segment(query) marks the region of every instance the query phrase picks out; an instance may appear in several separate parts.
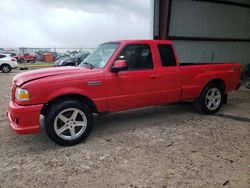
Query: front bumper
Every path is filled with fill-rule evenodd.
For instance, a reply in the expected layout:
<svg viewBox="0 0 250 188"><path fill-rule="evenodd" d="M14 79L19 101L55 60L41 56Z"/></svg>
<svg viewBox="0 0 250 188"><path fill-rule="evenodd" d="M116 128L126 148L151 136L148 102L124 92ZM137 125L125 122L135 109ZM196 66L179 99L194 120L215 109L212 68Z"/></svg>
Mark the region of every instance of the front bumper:
<svg viewBox="0 0 250 188"><path fill-rule="evenodd" d="M17 104L12 101L10 101L9 104L9 108L7 114L10 124L14 131L18 134L32 134L39 133L40 131L40 113L42 109L43 105L41 104L37 105L21 106Z"/></svg>

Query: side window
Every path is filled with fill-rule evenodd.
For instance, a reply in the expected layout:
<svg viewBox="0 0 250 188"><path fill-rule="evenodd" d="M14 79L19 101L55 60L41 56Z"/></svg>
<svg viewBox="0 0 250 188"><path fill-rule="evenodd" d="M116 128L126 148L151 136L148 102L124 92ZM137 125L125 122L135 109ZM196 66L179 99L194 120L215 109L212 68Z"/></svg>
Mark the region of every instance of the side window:
<svg viewBox="0 0 250 188"><path fill-rule="evenodd" d="M7 57L4 55L0 55L0 59L1 58Z"/></svg>
<svg viewBox="0 0 250 188"><path fill-rule="evenodd" d="M163 66L176 66L176 62L173 50L171 46L170 45L160 44L159 43L158 48L161 60L162 67Z"/></svg>
<svg viewBox="0 0 250 188"><path fill-rule="evenodd" d="M153 64L152 57L150 49L151 48L147 45L142 44L139 44L135 45L130 45L126 46L118 56L116 59L117 60L126 60L128 65L128 70L140 70L149 69L153 69Z"/></svg>

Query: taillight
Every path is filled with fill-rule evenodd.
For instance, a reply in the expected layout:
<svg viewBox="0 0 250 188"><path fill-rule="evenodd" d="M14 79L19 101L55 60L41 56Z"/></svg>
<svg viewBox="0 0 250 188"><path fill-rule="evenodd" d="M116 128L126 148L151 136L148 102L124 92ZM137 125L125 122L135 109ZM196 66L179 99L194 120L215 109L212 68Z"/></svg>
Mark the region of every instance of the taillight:
<svg viewBox="0 0 250 188"><path fill-rule="evenodd" d="M11 58L11 61L16 61L16 59L15 58Z"/></svg>

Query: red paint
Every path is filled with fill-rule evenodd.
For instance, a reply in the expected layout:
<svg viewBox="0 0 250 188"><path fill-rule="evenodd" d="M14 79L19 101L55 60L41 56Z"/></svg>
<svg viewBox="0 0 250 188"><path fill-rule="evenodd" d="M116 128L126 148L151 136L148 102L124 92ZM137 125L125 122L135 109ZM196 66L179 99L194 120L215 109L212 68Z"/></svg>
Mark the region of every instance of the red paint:
<svg viewBox="0 0 250 188"><path fill-rule="evenodd" d="M67 67L51 68L25 72L14 77L14 84L12 88L12 100L10 103L8 113L9 119L13 128L17 133L22 134L37 133L40 129L39 117L43 106L52 100L63 95L74 94L85 96L95 104L98 112L114 112L133 108L170 103L197 98L208 82L214 79L222 79L225 83L226 92L231 91L236 89L240 81L240 64L215 64L179 66L178 59L174 50L177 62L177 66L173 67L162 67L157 45L160 44L167 44L172 45L171 41L157 40L134 40L132 41L119 41L120 45L109 61L104 69L93 69L81 67ZM129 44L146 44L150 45L154 65L154 69L146 70L111 72L110 70L114 63L116 58L123 48ZM14 93L17 86L29 90L30 100L25 102L20 102L15 99ZM117 66L124 66L124 62L118 61ZM16 122L18 118L18 125Z"/></svg>
<svg viewBox="0 0 250 188"><path fill-rule="evenodd" d="M11 101L10 100L9 106L9 110L7 114L10 121L11 126L15 131L16 133L21 134L27 134L38 133L40 130L40 113L43 106L42 104L38 105L20 106Z"/></svg>
<svg viewBox="0 0 250 188"><path fill-rule="evenodd" d="M37 60L37 56L28 54L23 54L25 55L19 55L14 57L18 60L33 61Z"/></svg>

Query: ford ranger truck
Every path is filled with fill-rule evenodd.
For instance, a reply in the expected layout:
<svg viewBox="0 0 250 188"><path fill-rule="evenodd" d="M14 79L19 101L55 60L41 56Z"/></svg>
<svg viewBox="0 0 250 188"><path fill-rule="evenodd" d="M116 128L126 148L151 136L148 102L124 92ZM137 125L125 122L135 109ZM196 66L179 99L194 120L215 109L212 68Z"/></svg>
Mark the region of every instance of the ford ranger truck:
<svg viewBox="0 0 250 188"><path fill-rule="evenodd" d="M40 115L44 115L44 122L45 130L49 138L58 144L66 146L79 143L83 140L90 134L93 123L93 118L92 114L97 113L115 112L142 107L166 104L189 100L193 100L195 108L199 113L206 114L214 114L220 109L226 97L228 92L238 89L240 81L241 69L240 64L227 63L219 64L192 63L180 64L174 47L171 41L165 40L126 40L122 41L110 42L102 44L92 53L77 67L69 67L49 68L24 72L13 77L12 95L7 113L11 126L17 134L31 134L40 132Z"/></svg>
<svg viewBox="0 0 250 188"><path fill-rule="evenodd" d="M26 61L27 62L35 62L37 60L37 56L28 54L27 52L26 54L22 55L15 56L15 58L16 58L18 62L22 63Z"/></svg>

